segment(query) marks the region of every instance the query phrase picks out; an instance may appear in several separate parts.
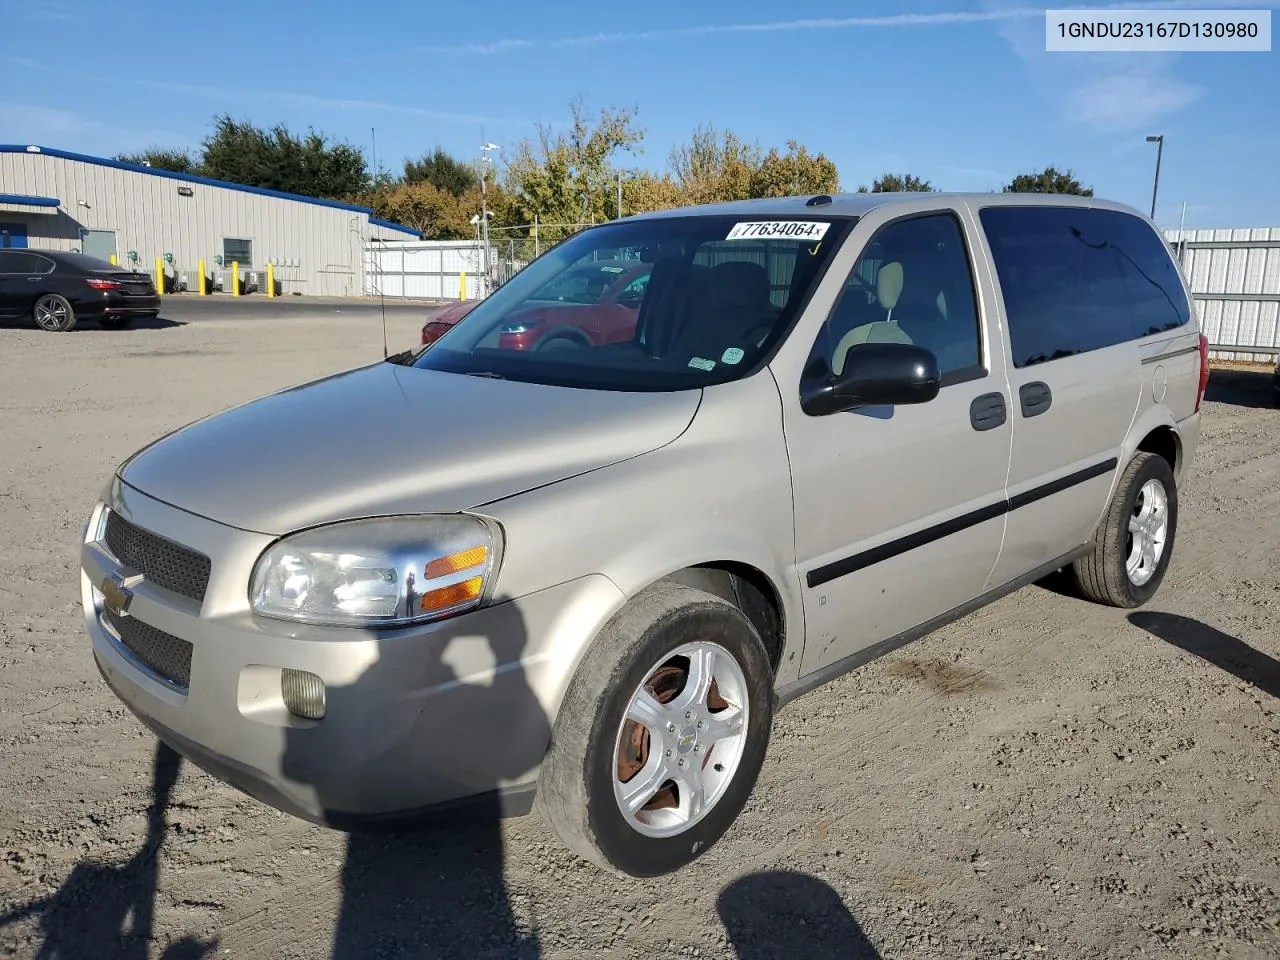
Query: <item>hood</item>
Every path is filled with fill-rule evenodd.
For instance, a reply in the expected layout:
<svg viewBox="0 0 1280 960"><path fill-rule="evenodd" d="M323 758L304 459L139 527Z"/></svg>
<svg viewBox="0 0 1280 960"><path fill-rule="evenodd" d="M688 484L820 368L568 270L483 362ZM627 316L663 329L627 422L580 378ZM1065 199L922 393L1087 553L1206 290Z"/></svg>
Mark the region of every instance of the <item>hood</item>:
<svg viewBox="0 0 1280 960"><path fill-rule="evenodd" d="M580 390L424 370L380 362L267 396L178 429L135 454L119 471L121 481L147 495L200 516L246 530L276 535L323 523L372 515L461 511L637 456L669 443L686 429L698 407L701 392L637 393Z"/></svg>

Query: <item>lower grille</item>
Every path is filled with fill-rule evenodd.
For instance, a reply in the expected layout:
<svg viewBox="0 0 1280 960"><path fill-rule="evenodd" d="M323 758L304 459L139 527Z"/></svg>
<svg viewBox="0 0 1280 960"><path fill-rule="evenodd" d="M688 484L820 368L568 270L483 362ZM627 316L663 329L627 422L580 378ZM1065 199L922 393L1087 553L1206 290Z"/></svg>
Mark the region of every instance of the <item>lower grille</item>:
<svg viewBox="0 0 1280 960"><path fill-rule="evenodd" d="M203 601L211 569L209 558L131 523L113 511L108 511L104 537L107 546L121 564L141 574L152 583L197 601Z"/></svg>
<svg viewBox="0 0 1280 960"><path fill-rule="evenodd" d="M191 663L193 647L190 643L131 617L120 617L109 611L104 611L104 618L126 648L145 665L163 678L184 689L189 688Z"/></svg>

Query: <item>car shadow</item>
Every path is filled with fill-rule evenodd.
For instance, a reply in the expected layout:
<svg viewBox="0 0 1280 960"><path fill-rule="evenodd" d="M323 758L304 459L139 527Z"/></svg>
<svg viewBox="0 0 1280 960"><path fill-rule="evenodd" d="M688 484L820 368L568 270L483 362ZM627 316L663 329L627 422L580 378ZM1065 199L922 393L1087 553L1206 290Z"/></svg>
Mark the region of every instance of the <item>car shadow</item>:
<svg viewBox="0 0 1280 960"><path fill-rule="evenodd" d="M1250 408L1272 408L1276 406L1276 398L1274 390L1274 369L1270 366L1253 369L1230 367L1212 367L1204 399L1208 402L1219 403Z"/></svg>
<svg viewBox="0 0 1280 960"><path fill-rule="evenodd" d="M1195 655L1261 690L1273 697L1280 698L1280 662L1237 638L1193 619L1174 614L1160 612L1138 611L1128 616L1130 622L1166 642Z"/></svg>
<svg viewBox="0 0 1280 960"><path fill-rule="evenodd" d="M110 865L90 860L79 862L53 895L32 902L0 916L1 929L37 916L40 943L33 960L148 960L151 955L160 850L167 834L165 815L181 764L179 755L158 741L153 763L153 798L147 812L147 830L141 849L124 864ZM218 941L202 941L189 936L168 944L159 960L199 960L216 952Z"/></svg>
<svg viewBox="0 0 1280 960"><path fill-rule="evenodd" d="M745 876L731 883L718 897L717 908L728 938L739 960L880 960L880 954L836 891L827 883L806 874L789 871L766 871Z"/></svg>
<svg viewBox="0 0 1280 960"><path fill-rule="evenodd" d="M341 903L332 941L332 960L403 957L531 960L541 954L538 936L518 921L505 882L501 822L504 815L527 809L531 793L522 800L501 799L496 791L505 783L529 781L549 742L551 728L520 663L527 641L523 618L515 604L505 602L485 612L488 636L444 631L402 643L383 643L382 656L349 685L327 688L325 724L340 732L342 748L318 737L322 726L287 729L282 764L288 778L312 792L327 821L349 832L341 876ZM357 805L386 804L388 789L397 793L393 809L463 795L473 798L465 806L377 823L354 823L347 812Z"/></svg>

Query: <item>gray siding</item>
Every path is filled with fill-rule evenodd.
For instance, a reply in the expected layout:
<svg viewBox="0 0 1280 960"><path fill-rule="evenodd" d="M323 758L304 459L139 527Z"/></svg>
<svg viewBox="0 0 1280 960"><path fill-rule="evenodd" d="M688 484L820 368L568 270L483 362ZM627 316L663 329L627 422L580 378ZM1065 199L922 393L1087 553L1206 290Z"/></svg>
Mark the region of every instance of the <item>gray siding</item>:
<svg viewBox="0 0 1280 960"><path fill-rule="evenodd" d="M1165 232L1168 240L1180 257L1195 299L1204 332L1213 345L1224 347L1261 347L1264 352L1251 352L1246 349L1214 351L1214 356L1226 359L1268 359L1280 346L1280 228L1243 228L1239 229L1173 230Z"/></svg>
<svg viewBox="0 0 1280 960"><path fill-rule="evenodd" d="M223 238L251 239L254 264L241 264L241 270L265 270L267 260L297 262L297 266L277 266L275 275L284 293L361 296L364 288L362 250L371 238L406 240L408 234L371 224L366 213L199 183L37 153L0 153L0 192L57 197L62 202L57 216L6 214L0 217L27 223L30 245L64 249L79 249L81 229L115 230L118 259L125 266L128 250L138 252L138 269L154 272L156 258L170 252L173 256L172 272L196 272L199 259L204 258L209 273L218 270L213 258L223 252ZM180 195L179 187L190 188L191 196Z"/></svg>

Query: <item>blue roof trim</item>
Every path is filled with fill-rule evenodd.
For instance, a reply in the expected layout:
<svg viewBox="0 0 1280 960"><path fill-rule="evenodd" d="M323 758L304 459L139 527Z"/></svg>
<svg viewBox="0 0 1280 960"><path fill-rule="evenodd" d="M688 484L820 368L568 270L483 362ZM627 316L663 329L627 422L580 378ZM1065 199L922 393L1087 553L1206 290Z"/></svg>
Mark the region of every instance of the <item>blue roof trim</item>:
<svg viewBox="0 0 1280 960"><path fill-rule="evenodd" d="M33 149L26 145L0 144L0 153L16 153L32 155L44 155L192 183L213 186L231 190L345 210L366 214L372 214L371 208L337 201L327 200L224 181L118 161L38 146Z"/></svg>
<svg viewBox="0 0 1280 960"><path fill-rule="evenodd" d="M60 200L57 198L0 193L0 203L19 204L31 206L50 207L56 207L60 206Z"/></svg>
<svg viewBox="0 0 1280 960"><path fill-rule="evenodd" d="M377 226L410 234L416 237L420 237L420 231L405 226L400 224L370 216L369 221L371 225Z"/></svg>

